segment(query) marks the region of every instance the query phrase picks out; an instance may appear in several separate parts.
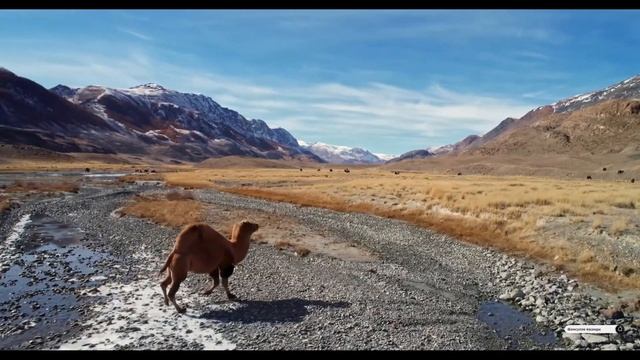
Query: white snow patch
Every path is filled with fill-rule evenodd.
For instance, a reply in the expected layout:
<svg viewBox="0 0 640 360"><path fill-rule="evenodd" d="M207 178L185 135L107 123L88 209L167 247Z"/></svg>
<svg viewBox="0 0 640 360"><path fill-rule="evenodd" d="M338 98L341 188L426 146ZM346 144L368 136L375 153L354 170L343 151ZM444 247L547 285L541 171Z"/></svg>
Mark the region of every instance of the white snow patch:
<svg viewBox="0 0 640 360"><path fill-rule="evenodd" d="M24 231L27 224L31 222L31 214L23 215L20 220L15 224L10 235L6 238L5 245L12 248L14 244L19 238Z"/></svg>
<svg viewBox="0 0 640 360"><path fill-rule="evenodd" d="M397 155L390 154L378 153L372 153L376 156L382 160L387 161L397 157Z"/></svg>
<svg viewBox="0 0 640 360"><path fill-rule="evenodd" d="M188 295L179 298L187 304L187 312L183 314L178 314L172 305L166 306L163 302L161 291L157 282L145 279L128 284L109 283L98 288L99 294L109 297L109 301L102 304L95 305L92 310L96 315L83 325L89 326L84 335L60 345L60 350L76 350L81 349L104 350L113 349L117 346L126 346L145 339L150 341L180 337L187 342L195 342L203 345L203 350L232 350L236 345L224 339L218 330L214 320L199 318L200 314L191 309ZM203 308L204 312L213 310L220 305L210 305Z"/></svg>
<svg viewBox="0 0 640 360"><path fill-rule="evenodd" d="M171 126L175 131L181 134L185 135L189 135L192 131L184 129L176 128L172 126Z"/></svg>
<svg viewBox="0 0 640 360"><path fill-rule="evenodd" d="M149 341L154 343L159 340L180 338L190 343L195 342L202 345L204 350L234 350L236 345L223 338L215 321L210 319L200 318L202 314L221 308L221 305L196 303L199 297L189 296L193 291L187 287L182 286L177 298L180 304L188 306L185 314L178 314L173 305L165 306L159 282L146 278L126 284L111 282L89 291L84 295L93 296L106 296L108 301L96 304L92 309L95 315L84 324L87 328L82 335L61 345L59 350L108 350L120 346L144 343ZM143 245L140 252L133 254L141 268L149 270L154 268L151 256L144 251ZM232 303L224 306L235 308L241 305ZM211 300L205 297L201 299L207 302Z"/></svg>
<svg viewBox="0 0 640 360"><path fill-rule="evenodd" d="M17 259L20 258L20 254L15 252L15 244L16 242L24 232L25 228L31 221L31 216L32 215L28 214L21 217L19 221L13 226L10 233L4 241L0 242L0 267L10 267L10 264Z"/></svg>

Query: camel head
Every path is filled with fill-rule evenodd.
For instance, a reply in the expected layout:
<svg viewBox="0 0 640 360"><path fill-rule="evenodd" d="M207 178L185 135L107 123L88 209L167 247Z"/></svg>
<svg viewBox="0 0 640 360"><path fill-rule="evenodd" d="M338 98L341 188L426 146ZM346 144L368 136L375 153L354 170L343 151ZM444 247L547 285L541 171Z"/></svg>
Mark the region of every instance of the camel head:
<svg viewBox="0 0 640 360"><path fill-rule="evenodd" d="M234 256L236 264L242 261L246 256L249 248L250 238L253 233L259 229L259 225L251 222L247 220L243 220L233 226L231 240L232 247L234 250Z"/></svg>
<svg viewBox="0 0 640 360"><path fill-rule="evenodd" d="M232 233L232 240L237 241L240 236L244 237L245 236L249 237L256 231L259 229L259 225L255 223L251 222L247 220L244 220L235 224Z"/></svg>

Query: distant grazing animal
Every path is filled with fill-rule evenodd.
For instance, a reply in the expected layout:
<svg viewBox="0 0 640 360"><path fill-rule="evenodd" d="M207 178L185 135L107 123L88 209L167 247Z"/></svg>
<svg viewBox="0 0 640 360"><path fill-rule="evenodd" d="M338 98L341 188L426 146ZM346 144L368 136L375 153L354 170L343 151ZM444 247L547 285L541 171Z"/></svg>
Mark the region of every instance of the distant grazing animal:
<svg viewBox="0 0 640 360"><path fill-rule="evenodd" d="M90 172L90 168L85 168L85 172Z"/></svg>
<svg viewBox="0 0 640 360"><path fill-rule="evenodd" d="M148 169L144 169L144 172L147 173L150 171Z"/></svg>
<svg viewBox="0 0 640 360"><path fill-rule="evenodd" d="M617 174L618 173L619 174L623 174L624 172L624 170L618 170Z"/></svg>
<svg viewBox="0 0 640 360"><path fill-rule="evenodd" d="M396 175L399 175L401 173L398 171L394 171L395 176Z"/></svg>
<svg viewBox="0 0 640 360"><path fill-rule="evenodd" d="M602 171L607 171L607 168L605 167L603 167Z"/></svg>
<svg viewBox="0 0 640 360"><path fill-rule="evenodd" d="M345 174L346 173L350 173L350 171L347 167L346 169L344 169Z"/></svg>
<svg viewBox="0 0 640 360"><path fill-rule="evenodd" d="M169 300L181 314L186 311L186 307L178 305L175 300L175 295L180 285L186 278L189 272L204 274L209 274L213 280L213 285L202 294L209 295L219 284L219 275L222 279L222 283L229 301L238 298L229 291L228 280L232 274L235 266L246 257L249 247L251 235L260 228L257 224L245 220L233 225L230 241L221 234L206 224L192 224L185 227L177 237L173 248L160 272L167 270L166 278L160 284L164 297L165 304L169 306ZM170 285L169 291L167 296L166 288Z"/></svg>
<svg viewBox="0 0 640 360"><path fill-rule="evenodd" d="M156 173L156 170L153 169L149 172L153 173Z"/></svg>
<svg viewBox="0 0 640 360"><path fill-rule="evenodd" d="M300 168L299 171L302 172L303 170L304 169Z"/></svg>
<svg viewBox="0 0 640 360"><path fill-rule="evenodd" d="M635 178L633 178L629 181L631 181L631 183L635 183Z"/></svg>
<svg viewBox="0 0 640 360"><path fill-rule="evenodd" d="M333 169L329 169L330 172L333 172Z"/></svg>
<svg viewBox="0 0 640 360"><path fill-rule="evenodd" d="M593 178L591 176L587 176L587 179L590 180Z"/></svg>
<svg viewBox="0 0 640 360"><path fill-rule="evenodd" d="M457 175L460 176L463 174L460 172L458 172Z"/></svg>
<svg viewBox="0 0 640 360"><path fill-rule="evenodd" d="M318 168L317 171L320 172L321 170L322 169Z"/></svg>

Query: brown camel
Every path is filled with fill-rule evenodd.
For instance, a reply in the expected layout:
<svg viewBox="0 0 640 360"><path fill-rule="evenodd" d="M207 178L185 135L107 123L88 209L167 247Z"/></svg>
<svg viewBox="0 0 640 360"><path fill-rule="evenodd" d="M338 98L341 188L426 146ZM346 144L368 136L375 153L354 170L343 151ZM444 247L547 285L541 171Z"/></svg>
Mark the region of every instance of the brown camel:
<svg viewBox="0 0 640 360"><path fill-rule="evenodd" d="M186 307L178 305L175 300L175 295L179 288L181 282L185 280L189 272L196 273L209 274L215 283L203 294L209 295L219 284L219 275L222 279L222 283L229 301L238 298L229 291L228 279L237 265L246 257L249 247L251 235L259 229L259 225L245 220L234 225L232 230L231 239L227 240L224 236L206 224L192 224L185 227L177 237L174 247L160 272L168 269L166 277L160 284L164 297L165 304L169 306L169 300L181 314L186 311ZM169 291L167 296L166 288L170 285Z"/></svg>

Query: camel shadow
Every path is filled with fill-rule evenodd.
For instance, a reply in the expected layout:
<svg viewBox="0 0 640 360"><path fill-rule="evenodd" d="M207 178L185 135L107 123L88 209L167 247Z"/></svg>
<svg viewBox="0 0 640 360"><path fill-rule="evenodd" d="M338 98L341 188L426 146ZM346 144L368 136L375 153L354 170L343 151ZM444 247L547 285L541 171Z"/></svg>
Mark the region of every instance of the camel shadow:
<svg viewBox="0 0 640 360"><path fill-rule="evenodd" d="M343 301L336 301L308 300L297 298L291 299L286 299L269 301L257 300L239 300L235 302L240 306L227 309L217 309L206 312L201 315L201 318L214 320L222 322L257 323L258 322L280 323L293 322L301 322L310 312L309 307L332 308L346 308L351 304Z"/></svg>

